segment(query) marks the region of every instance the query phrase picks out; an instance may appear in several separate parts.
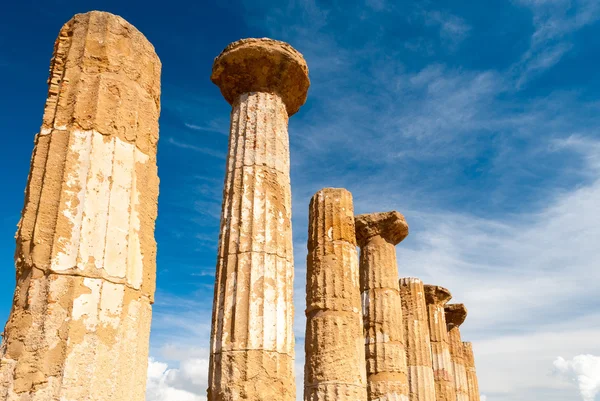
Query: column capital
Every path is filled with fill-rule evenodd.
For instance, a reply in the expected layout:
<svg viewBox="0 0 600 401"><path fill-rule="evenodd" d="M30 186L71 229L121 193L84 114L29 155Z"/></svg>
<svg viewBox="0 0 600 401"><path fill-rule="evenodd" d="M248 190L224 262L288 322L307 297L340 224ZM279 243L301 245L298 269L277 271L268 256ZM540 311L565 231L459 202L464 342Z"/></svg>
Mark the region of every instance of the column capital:
<svg viewBox="0 0 600 401"><path fill-rule="evenodd" d="M307 64L302 55L290 45L284 42L266 38L249 38L230 43L214 61L211 78L212 82L219 87L224 98L232 105L241 94L252 92L262 92L277 93L282 99L286 106L288 116L294 115L305 102L310 83Z"/></svg>
<svg viewBox="0 0 600 401"><path fill-rule="evenodd" d="M465 320L467 316L467 310L464 304L460 303L455 304L450 304L445 306L446 322L449 328L455 327L459 327Z"/></svg>
<svg viewBox="0 0 600 401"><path fill-rule="evenodd" d="M374 236L380 236L391 244L396 245L406 238L409 232L409 227L403 215L396 211L365 214L355 216L356 237L358 245L362 247Z"/></svg>
<svg viewBox="0 0 600 401"><path fill-rule="evenodd" d="M427 304L433 304L441 306L445 305L452 297L452 296L449 290L443 287L435 285L425 285L424 287L426 300Z"/></svg>

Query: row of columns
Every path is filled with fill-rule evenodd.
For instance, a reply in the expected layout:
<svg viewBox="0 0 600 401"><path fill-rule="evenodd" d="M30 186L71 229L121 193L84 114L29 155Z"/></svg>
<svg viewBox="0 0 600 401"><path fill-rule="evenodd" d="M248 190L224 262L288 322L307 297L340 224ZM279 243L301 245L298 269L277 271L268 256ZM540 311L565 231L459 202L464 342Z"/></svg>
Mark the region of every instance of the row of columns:
<svg viewBox="0 0 600 401"><path fill-rule="evenodd" d="M326 188L316 193L312 199L309 210L309 230L307 270L305 401L336 400L361 401L480 401L471 343L462 343L459 327L468 315L464 304L448 304L452 294L443 287L423 284L421 280L412 277L399 279L395 248L408 234L408 226L403 216L397 212L377 213L353 216L352 196L346 189ZM360 246L360 259L356 253L355 245ZM358 311L362 305L362 316ZM358 329L362 323L362 332Z"/></svg>
<svg viewBox="0 0 600 401"><path fill-rule="evenodd" d="M98 11L75 16L60 32L51 65L48 96L41 131L36 137L24 207L17 235L17 283L13 306L0 349L0 400L144 400L151 312L155 286L156 245L154 237L158 190L156 161L161 65L154 49L142 34L120 17ZM232 43L215 60L211 78L232 106L229 149L224 185L212 324L208 399L212 401L261 400L295 401L293 312L292 296L294 273L291 221L291 199L288 120L304 104L309 86L308 69L302 55L286 43L267 39L247 39ZM461 342L459 327L467 315L463 305L446 305L451 294L441 287L425 286L416 278L399 279L395 248L409 233L403 215L393 212L354 216L352 195L344 189L326 188L311 199L307 263L305 401L343 400L400 401L479 401L471 344Z"/></svg>

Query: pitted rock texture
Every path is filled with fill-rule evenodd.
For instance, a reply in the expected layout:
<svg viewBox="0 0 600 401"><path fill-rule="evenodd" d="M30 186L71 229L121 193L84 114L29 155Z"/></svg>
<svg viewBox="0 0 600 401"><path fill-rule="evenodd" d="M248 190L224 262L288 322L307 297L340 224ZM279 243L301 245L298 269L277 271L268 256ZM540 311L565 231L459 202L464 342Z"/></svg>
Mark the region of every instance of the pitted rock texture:
<svg viewBox="0 0 600 401"><path fill-rule="evenodd" d="M475 362L472 343L468 342L463 342L463 353L467 377L468 393L469 401L480 401L480 395L479 391L477 374L476 373Z"/></svg>
<svg viewBox="0 0 600 401"><path fill-rule="evenodd" d="M446 323L444 305L451 299L451 295L449 291L443 287L432 285L425 285L424 290L428 313L428 317L433 368L437 401L456 401L456 393L452 360L450 354L450 349L448 333Z"/></svg>
<svg viewBox="0 0 600 401"><path fill-rule="evenodd" d="M467 310L464 304L450 304L445 306L445 315L448 333L450 352L453 368L453 374L454 378L457 401L469 401L469 394L467 374L464 356L464 349L459 328L465 320L467 316Z"/></svg>
<svg viewBox="0 0 600 401"><path fill-rule="evenodd" d="M403 215L396 211L366 214L356 216L355 221L357 242L359 246L365 244L373 237L380 236L393 245L397 245L408 236L409 228Z"/></svg>
<svg viewBox="0 0 600 401"><path fill-rule="evenodd" d="M144 400L151 314L155 285L156 244L154 238L154 227L157 211L158 181L156 164L161 66L152 46L139 31L120 17L105 12L91 12L77 15L63 27L56 42L50 71L49 90L41 131L36 137L22 215L16 237L17 243L16 259L17 283L12 310L4 332L4 341L0 350L0 400Z"/></svg>
<svg viewBox="0 0 600 401"><path fill-rule="evenodd" d="M294 269L291 221L291 199L288 124L288 116L303 104L308 86L307 69L303 57L287 44L267 39L248 39L230 44L214 62L212 79L232 106L230 138L222 210L212 323L208 397L209 401L266 400L294 401L296 396L294 367L293 302Z"/></svg>
<svg viewBox="0 0 600 401"><path fill-rule="evenodd" d="M266 38L258 39L250 38L232 42L214 61L211 79L221 90L223 97L232 105L243 93L258 92L273 93L278 95L284 102L289 116L294 115L305 102L310 82L308 76L308 68L302 55L287 43Z"/></svg>
<svg viewBox="0 0 600 401"><path fill-rule="evenodd" d="M367 371L367 379L368 401L378 401L407 400L409 391L406 361L406 352L403 333L402 309L398 284L398 270L395 245L408 234L408 226L399 212L389 212L356 216L356 238L361 248L360 261L360 285L362 300Z"/></svg>
<svg viewBox="0 0 600 401"><path fill-rule="evenodd" d="M304 382L304 401L367 401L365 362L365 353L359 281L358 257L356 250L352 196L346 189L326 188L316 193L311 200L309 208L309 232L307 266L306 302L307 306L306 312L307 320L305 344L306 356Z"/></svg>
<svg viewBox="0 0 600 401"><path fill-rule="evenodd" d="M427 307L423 282L419 278L407 277L399 280L403 317L405 345L407 349L407 358L409 389L409 400L414 401L436 401L433 369Z"/></svg>

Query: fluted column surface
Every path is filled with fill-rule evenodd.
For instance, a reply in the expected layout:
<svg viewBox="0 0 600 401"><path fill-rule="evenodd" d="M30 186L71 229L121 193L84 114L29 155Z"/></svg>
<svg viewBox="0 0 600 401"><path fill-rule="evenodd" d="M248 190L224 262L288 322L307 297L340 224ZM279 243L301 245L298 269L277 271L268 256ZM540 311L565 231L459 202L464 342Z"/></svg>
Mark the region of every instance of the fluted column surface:
<svg viewBox="0 0 600 401"><path fill-rule="evenodd" d="M463 353L466 370L467 378L469 401L480 401L480 395L479 391L477 374L476 373L475 362L472 343L470 342L463 342Z"/></svg>
<svg viewBox="0 0 600 401"><path fill-rule="evenodd" d="M231 131L223 203L215 292L211 349L210 396L212 400L292 400L295 396L293 371L294 349L293 322L293 260L291 218L291 191L289 178L288 119L285 105L277 94L256 92L243 94L233 105L231 116Z"/></svg>
<svg viewBox="0 0 600 401"><path fill-rule="evenodd" d="M364 325L368 399L380 401L408 401L408 382L406 362L406 353L403 335L402 307L398 285L398 270L395 245L404 239L408 233L408 226L400 212L384 212L356 216L356 235L360 251L360 279Z"/></svg>
<svg viewBox="0 0 600 401"><path fill-rule="evenodd" d="M309 232L307 266L307 307L306 312L307 320L305 344L306 358L305 364L304 395L306 401L367 401L366 387L365 356L359 278L358 258L356 248L352 195L344 189L326 188L313 195L309 208Z"/></svg>
<svg viewBox="0 0 600 401"><path fill-rule="evenodd" d="M402 305L405 341L407 352L407 357L409 388L409 397L411 401L436 401L433 369L427 307L425 299L423 282L417 278L408 277L400 279L400 293Z"/></svg>
<svg viewBox="0 0 600 401"><path fill-rule="evenodd" d="M100 11L77 15L63 27L56 42L50 70L49 89L41 130L36 137L22 215L17 234L16 268L17 280L13 307L4 332L4 341L0 350L0 400L144 400L152 303L155 289L155 254L154 225L157 211L158 181L156 165L161 65L152 46L139 31L120 17Z"/></svg>
<svg viewBox="0 0 600 401"><path fill-rule="evenodd" d="M449 304L445 306L445 314L448 333L450 353L453 367L453 374L454 378L457 401L469 401L469 393L466 368L464 356L464 346L461 339L460 326L464 321L467 315L467 311L464 304Z"/></svg>
<svg viewBox="0 0 600 401"><path fill-rule="evenodd" d="M444 305L450 300L451 296L449 292L441 287L428 285L424 285L425 290L429 327L432 358L432 364L434 375L436 398L437 401L456 401L456 393L453 372L453 368L450 353L448 333L446 323Z"/></svg>

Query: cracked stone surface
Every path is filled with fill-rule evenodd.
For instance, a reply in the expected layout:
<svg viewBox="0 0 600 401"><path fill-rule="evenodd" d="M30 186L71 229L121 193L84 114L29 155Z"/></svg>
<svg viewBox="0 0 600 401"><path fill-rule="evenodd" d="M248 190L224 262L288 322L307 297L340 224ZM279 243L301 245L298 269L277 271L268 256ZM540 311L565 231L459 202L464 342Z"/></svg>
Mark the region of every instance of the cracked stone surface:
<svg viewBox="0 0 600 401"><path fill-rule="evenodd" d="M456 397L457 401L469 401L469 394L468 381L465 361L464 356L464 346L461 339L460 328L467 316L467 310L464 304L447 304L445 308L446 321L450 348L450 352L453 368L453 374L455 383Z"/></svg>
<svg viewBox="0 0 600 401"><path fill-rule="evenodd" d="M398 280L398 269L395 246L408 235L408 226L403 216L397 211L357 215L355 221L357 242L360 247L360 285L363 312L367 379L368 401L407 401L409 392L406 359L406 351L403 332L403 317Z"/></svg>
<svg viewBox="0 0 600 401"><path fill-rule="evenodd" d="M407 350L407 359L409 386L409 401L436 401L435 384L433 371L431 347L425 291L423 282L419 278L407 277L399 280L403 316L405 343Z"/></svg>
<svg viewBox="0 0 600 401"><path fill-rule="evenodd" d="M445 288L434 285L425 285L424 288L427 307L432 357L436 395L436 401L456 401L456 394L455 385L448 333L446 323L446 317L444 307L451 298L451 293Z"/></svg>
<svg viewBox="0 0 600 401"><path fill-rule="evenodd" d="M473 347L471 342L463 342L463 353L466 370L467 378L469 401L480 401L480 394L478 384L478 380L476 372L474 355L473 351Z"/></svg>
<svg viewBox="0 0 600 401"><path fill-rule="evenodd" d="M309 222L306 293L306 316L304 398L305 401L367 401L365 359L365 351L358 265L352 195L345 189L325 188L316 193L311 200L309 208Z"/></svg>
<svg viewBox="0 0 600 401"><path fill-rule="evenodd" d="M0 400L12 401L55 400L144 400L152 303L155 289L156 248L154 228L157 211L158 183L156 160L160 106L160 80L161 64L152 46L140 32L122 18L108 13L94 11L77 15L63 26L56 42L50 68L49 89L41 129L36 138L25 195L25 203L16 237L16 286L13 305L5 330L0 356Z"/></svg>
<svg viewBox="0 0 600 401"><path fill-rule="evenodd" d="M229 148L224 187L212 323L208 397L209 401L262 400L294 401L296 397L294 366L293 303L293 289L294 269L291 221L291 200L288 119L305 101L309 83L307 67L302 55L286 43L267 39L243 39L228 46L215 60L211 78L232 106Z"/></svg>

